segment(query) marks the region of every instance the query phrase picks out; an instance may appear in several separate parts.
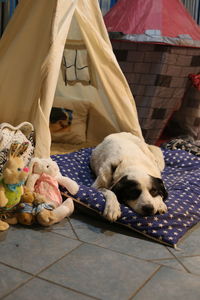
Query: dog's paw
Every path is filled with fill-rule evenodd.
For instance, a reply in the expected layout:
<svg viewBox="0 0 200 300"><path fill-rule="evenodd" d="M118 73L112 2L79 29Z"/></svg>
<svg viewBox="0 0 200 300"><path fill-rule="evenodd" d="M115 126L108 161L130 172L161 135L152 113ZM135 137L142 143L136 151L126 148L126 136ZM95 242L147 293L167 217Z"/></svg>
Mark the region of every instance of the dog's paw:
<svg viewBox="0 0 200 300"><path fill-rule="evenodd" d="M166 205L163 201L162 203L159 207L157 212L160 214L163 214L167 212L168 210Z"/></svg>
<svg viewBox="0 0 200 300"><path fill-rule="evenodd" d="M108 220L112 222L116 221L121 216L121 212L120 205L115 195L112 191L106 190L106 192L103 192L106 199L105 210L104 208L103 216Z"/></svg>

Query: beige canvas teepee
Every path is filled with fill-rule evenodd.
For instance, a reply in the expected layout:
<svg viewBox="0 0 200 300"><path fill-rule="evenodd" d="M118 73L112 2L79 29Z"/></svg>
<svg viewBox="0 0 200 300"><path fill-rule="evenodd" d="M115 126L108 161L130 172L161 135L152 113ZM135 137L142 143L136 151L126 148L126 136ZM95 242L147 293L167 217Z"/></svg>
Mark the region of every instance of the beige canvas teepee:
<svg viewBox="0 0 200 300"><path fill-rule="evenodd" d="M21 0L0 42L0 122L6 122L16 125L26 120L33 124L36 132L36 149L35 156L46 157L50 155L51 138L49 128L49 117L53 105L60 101L65 104L69 101L89 100L90 106L88 111L87 130L87 139L97 142L111 132L128 131L142 137L134 101L128 85L114 55L102 17L97 0ZM66 66L64 73L61 67L64 53L73 56L71 50L77 52L80 60L87 59L87 68L79 66L73 71ZM72 75L78 71L80 73L78 77ZM82 75L82 71L87 74ZM68 73L66 81L66 71Z"/></svg>

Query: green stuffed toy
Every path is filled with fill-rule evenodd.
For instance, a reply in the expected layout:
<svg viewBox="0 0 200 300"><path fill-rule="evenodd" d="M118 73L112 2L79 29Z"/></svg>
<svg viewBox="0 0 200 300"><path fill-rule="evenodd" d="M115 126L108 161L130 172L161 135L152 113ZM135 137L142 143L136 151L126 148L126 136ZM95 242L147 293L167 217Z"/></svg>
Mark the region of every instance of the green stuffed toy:
<svg viewBox="0 0 200 300"><path fill-rule="evenodd" d="M19 202L23 193L23 185L28 176L29 168L25 167L24 162L21 156L26 150L28 146L28 143L19 144L17 143L13 143L10 148L8 159L4 167L3 172L2 178L0 180L0 231L3 231L9 228L9 224L17 224L17 219L15 216L15 209Z"/></svg>

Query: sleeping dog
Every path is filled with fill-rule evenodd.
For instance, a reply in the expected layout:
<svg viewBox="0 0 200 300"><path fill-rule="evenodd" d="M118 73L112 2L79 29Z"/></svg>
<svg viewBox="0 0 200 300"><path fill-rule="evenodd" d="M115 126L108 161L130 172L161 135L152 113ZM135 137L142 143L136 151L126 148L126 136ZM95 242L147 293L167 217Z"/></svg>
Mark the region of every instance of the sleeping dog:
<svg viewBox="0 0 200 300"><path fill-rule="evenodd" d="M164 160L160 148L155 146L146 144L142 139L130 133L124 132L108 135L92 152L90 164L92 169L97 177L93 185L96 188L102 191L106 200L105 208L103 213L104 217L111 221L115 221L121 216L120 203L124 203L130 207L136 212L142 215L153 215L157 213L163 213L167 212L167 207L163 201L167 198L167 192L161 178L161 172L164 168Z"/></svg>

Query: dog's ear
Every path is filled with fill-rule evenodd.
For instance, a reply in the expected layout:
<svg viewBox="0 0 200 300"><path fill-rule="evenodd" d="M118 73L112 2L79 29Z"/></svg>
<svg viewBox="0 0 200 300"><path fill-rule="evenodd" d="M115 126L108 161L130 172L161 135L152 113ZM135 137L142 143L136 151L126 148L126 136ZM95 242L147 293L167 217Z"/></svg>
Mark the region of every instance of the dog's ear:
<svg viewBox="0 0 200 300"><path fill-rule="evenodd" d="M168 193L165 187L162 179L151 176L152 178L152 184L158 192L158 193L163 199L163 201L167 199L168 195Z"/></svg>

